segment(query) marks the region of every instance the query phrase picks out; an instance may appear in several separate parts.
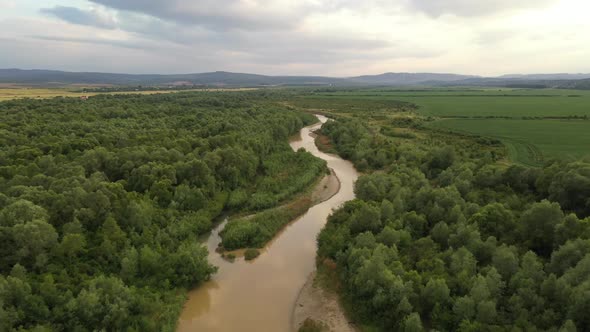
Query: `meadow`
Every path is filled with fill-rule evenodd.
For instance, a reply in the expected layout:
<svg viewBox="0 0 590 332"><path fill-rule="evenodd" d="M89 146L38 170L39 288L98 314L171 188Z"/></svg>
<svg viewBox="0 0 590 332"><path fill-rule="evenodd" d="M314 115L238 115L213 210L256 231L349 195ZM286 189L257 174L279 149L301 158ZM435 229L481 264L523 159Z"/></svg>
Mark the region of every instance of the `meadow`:
<svg viewBox="0 0 590 332"><path fill-rule="evenodd" d="M540 165L552 158L567 159L584 157L589 154L590 138L590 91L551 89L500 89L494 88L474 89L457 88L453 89L416 89L412 90L376 89L321 92L309 97L314 99L347 101L361 104L365 100L369 106L379 102L384 103L403 102L415 105L414 112L417 116L432 120L427 122L427 127L499 139L506 147L509 156L512 161L528 165Z"/></svg>

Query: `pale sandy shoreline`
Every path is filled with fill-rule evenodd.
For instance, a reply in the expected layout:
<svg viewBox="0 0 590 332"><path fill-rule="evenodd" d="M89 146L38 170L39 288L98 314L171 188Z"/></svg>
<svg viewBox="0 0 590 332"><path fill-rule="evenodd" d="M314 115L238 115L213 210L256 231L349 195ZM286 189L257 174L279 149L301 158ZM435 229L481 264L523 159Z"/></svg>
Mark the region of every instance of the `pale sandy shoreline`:
<svg viewBox="0 0 590 332"><path fill-rule="evenodd" d="M349 322L339 301L338 294L330 291L325 290L314 282L317 273L314 270L309 276L305 284L301 290L295 303L293 310L291 322L292 326L292 331L297 331L306 319L310 318L317 322L320 322L326 325L330 331L337 332L357 332L358 330Z"/></svg>

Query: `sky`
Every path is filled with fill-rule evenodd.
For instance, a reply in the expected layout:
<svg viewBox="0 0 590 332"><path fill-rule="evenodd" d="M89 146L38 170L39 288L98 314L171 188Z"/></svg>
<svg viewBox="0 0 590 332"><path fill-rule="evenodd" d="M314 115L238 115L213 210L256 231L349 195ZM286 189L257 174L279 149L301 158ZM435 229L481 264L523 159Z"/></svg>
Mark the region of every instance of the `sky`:
<svg viewBox="0 0 590 332"><path fill-rule="evenodd" d="M159 0L0 0L0 68L45 69L131 73L191 73L223 70L274 75L322 75L342 77L389 72L421 72L454 73L490 76L523 73L590 73L590 1L580 0Z"/></svg>

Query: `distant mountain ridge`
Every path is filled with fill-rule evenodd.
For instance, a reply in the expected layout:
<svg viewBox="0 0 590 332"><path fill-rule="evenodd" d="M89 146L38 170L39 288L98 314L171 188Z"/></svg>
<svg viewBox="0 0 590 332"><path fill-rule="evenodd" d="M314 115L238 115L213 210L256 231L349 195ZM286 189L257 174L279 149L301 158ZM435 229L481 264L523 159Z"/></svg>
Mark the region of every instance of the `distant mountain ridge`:
<svg viewBox="0 0 590 332"><path fill-rule="evenodd" d="M0 83L39 84L59 83L64 84L102 84L125 85L157 85L174 84L180 82L198 85L270 85L293 84L297 85L312 84L331 84L342 79L312 76L269 76L253 74L233 73L221 71L206 73L161 75L157 74L125 74L90 72L69 72L49 70L0 69Z"/></svg>
<svg viewBox="0 0 590 332"><path fill-rule="evenodd" d="M426 82L451 82L474 78L479 78L479 76L462 75L442 73L443 74L435 73L390 73L392 72L378 75L366 75L348 78L348 80L361 83L372 84L384 84L388 85L403 84L418 84Z"/></svg>
<svg viewBox="0 0 590 332"><path fill-rule="evenodd" d="M509 79L534 80L571 80L590 79L590 74L576 73L578 74L560 73L553 74L515 74L503 75L498 78Z"/></svg>
<svg viewBox="0 0 590 332"><path fill-rule="evenodd" d="M0 69L0 83L44 85L97 84L135 86L141 85L150 86L180 85L219 86L367 86L404 86L427 85L456 86L460 85L471 86L489 85L494 86L503 86L560 87L576 88L579 84L583 89L587 86L588 82L576 82L590 78L590 74L544 74L522 75L505 75L497 77L486 77L445 73L389 73L342 78L319 76L274 76L220 71L204 73L178 74L131 74L88 72L72 72L47 70Z"/></svg>

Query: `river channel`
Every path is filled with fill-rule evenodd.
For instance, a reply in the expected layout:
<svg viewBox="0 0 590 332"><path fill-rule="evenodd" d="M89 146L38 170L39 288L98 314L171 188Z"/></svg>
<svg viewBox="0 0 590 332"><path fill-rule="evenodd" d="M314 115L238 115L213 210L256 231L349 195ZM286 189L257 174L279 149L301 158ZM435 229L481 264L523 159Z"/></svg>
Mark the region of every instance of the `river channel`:
<svg viewBox="0 0 590 332"><path fill-rule="evenodd" d="M290 144L294 150L304 148L315 156L325 160L340 181L340 190L329 199L314 206L303 215L289 225L270 243L261 251L261 255L256 259L248 262L241 258L232 263L225 260L215 250L220 242L219 233L226 224L220 224L211 234L207 241L210 262L219 268L218 272L207 282L190 292L179 321L177 330L182 332L191 331L240 331L244 332L257 331L289 332L291 328L291 317L297 296L310 273L315 270L316 238L333 209L354 198L353 185L359 175L351 163L337 156L319 151L311 134L329 119L318 114L319 124L303 128L298 136L291 139Z"/></svg>

